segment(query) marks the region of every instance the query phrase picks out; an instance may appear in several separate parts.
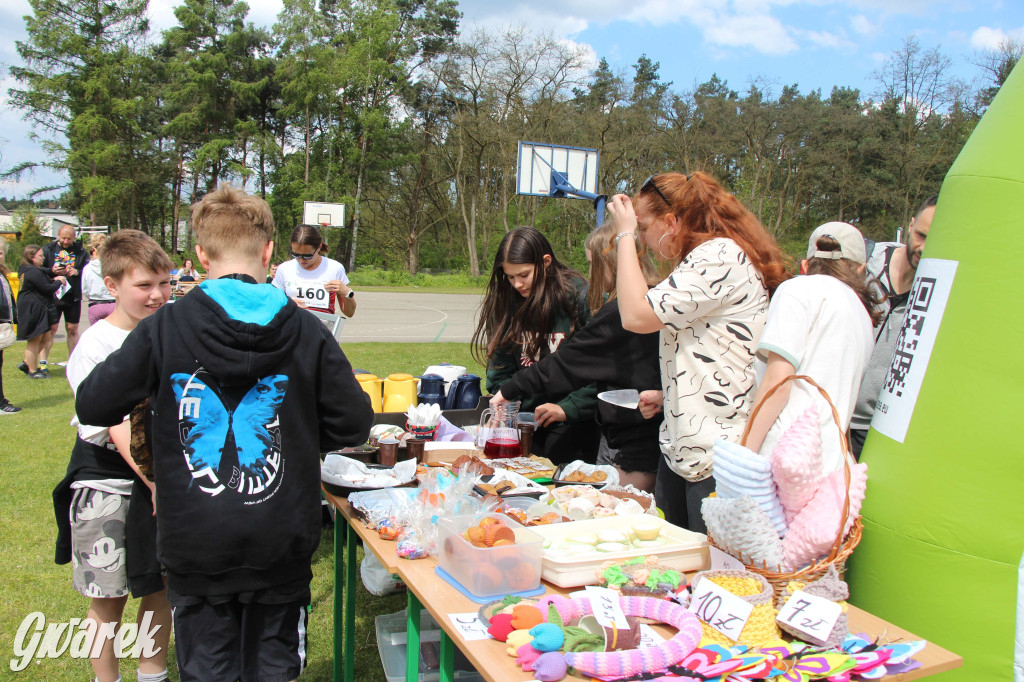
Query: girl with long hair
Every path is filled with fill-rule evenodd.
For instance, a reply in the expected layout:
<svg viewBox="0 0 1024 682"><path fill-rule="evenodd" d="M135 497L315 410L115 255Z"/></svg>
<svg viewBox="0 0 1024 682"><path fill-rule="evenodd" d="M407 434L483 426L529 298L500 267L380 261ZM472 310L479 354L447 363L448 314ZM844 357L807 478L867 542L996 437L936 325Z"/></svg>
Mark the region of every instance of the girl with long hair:
<svg viewBox="0 0 1024 682"><path fill-rule="evenodd" d="M50 374L39 368L39 353L52 336L51 327L57 314L54 294L67 279L63 276L54 277L43 266L45 255L41 246L30 244L23 249L21 263L18 270L20 285L17 302L19 323L17 338L28 342L25 350L24 361L17 366L32 379L48 379Z"/></svg>
<svg viewBox="0 0 1024 682"><path fill-rule="evenodd" d="M588 302L593 317L586 326L563 343L557 352L518 372L502 386L491 401L492 406L528 395L561 395L595 382L598 391L634 388L640 391L661 387L659 362L657 333L637 334L623 330L615 288L615 252L611 242L614 232L612 224L606 222L589 234L585 245L591 265ZM658 437L661 415L646 418L636 409L629 409L598 400L597 411L601 434L596 463L616 466L622 484L631 484L642 490L653 492L659 456ZM641 266L652 285L657 280L653 264L649 257L641 256Z"/></svg>
<svg viewBox="0 0 1024 682"><path fill-rule="evenodd" d="M355 293L349 285L349 278L344 266L339 262L327 257L328 248L318 228L312 225L299 225L293 230L290 240L290 253L292 260L285 261L278 266L272 282L274 286L282 290L301 307L314 311L334 315L339 312L350 318L356 310Z"/></svg>
<svg viewBox="0 0 1024 682"><path fill-rule="evenodd" d="M768 390L790 375L797 374L809 376L827 392L838 412L843 434L849 426L862 379L874 346L873 325L883 315L878 305L885 297L865 279L866 253L862 233L847 223L831 222L820 226L811 235L806 259L801 262L801 275L781 284L772 299L765 328L757 345L759 379L755 402L761 400ZM748 436L747 447L769 456L781 434L812 405L816 407L821 432L823 470L827 473L842 468L841 433L835 423L830 407L816 390L803 381L785 383L762 406Z"/></svg>
<svg viewBox="0 0 1024 682"><path fill-rule="evenodd" d="M6 260L9 243L4 238L0 236L0 324L18 324L17 310L12 293L11 287L7 277L9 270L6 265ZM3 347L0 347L0 416L19 413L22 409L11 404L4 395L2 374L3 356Z"/></svg>
<svg viewBox="0 0 1024 682"><path fill-rule="evenodd" d="M579 273L558 261L550 244L543 234L533 227L519 227L506 234L499 245L472 342L473 357L486 366L487 389L494 394L521 369L529 367L556 351L562 342L583 327L590 320L590 311L586 304L587 284ZM597 439L593 418L596 407L596 389L590 386L569 393L556 402L545 402L541 395L525 396L520 407L524 411L533 411L537 428L533 442L534 449L557 464L578 459L595 462Z"/></svg>
<svg viewBox="0 0 1024 682"><path fill-rule="evenodd" d="M705 528L700 512L701 500L713 491L712 446L719 438L739 439L752 405L754 382L754 351L766 319L770 295L788 277L780 249L768 233L739 200L705 172L686 174L672 172L649 177L634 198L616 194L608 204L616 230L619 308L624 328L639 333L660 332L661 390L641 393L641 409L646 413L666 410L660 437L661 453L655 495L669 522L703 533ZM674 268L667 278L649 291L638 258L641 243L650 248L654 256Z"/></svg>

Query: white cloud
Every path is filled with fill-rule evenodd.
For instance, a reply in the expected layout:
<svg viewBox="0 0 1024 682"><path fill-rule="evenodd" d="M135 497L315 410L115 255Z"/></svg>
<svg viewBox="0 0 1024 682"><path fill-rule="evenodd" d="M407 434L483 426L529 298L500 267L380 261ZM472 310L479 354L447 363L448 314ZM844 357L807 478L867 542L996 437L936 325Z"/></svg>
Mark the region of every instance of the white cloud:
<svg viewBox="0 0 1024 682"><path fill-rule="evenodd" d="M1013 29L1006 31L1001 28L994 28L983 26L975 30L970 37L970 45L976 49L983 50L993 50L998 49L999 45L1011 39L1019 41L1024 40L1024 27Z"/></svg>
<svg viewBox="0 0 1024 682"><path fill-rule="evenodd" d="M851 20L851 26L855 32L864 35L870 35L875 33L879 30L879 26L872 23L864 14L857 14Z"/></svg>
<svg viewBox="0 0 1024 682"><path fill-rule="evenodd" d="M856 44L843 35L836 34L828 31L821 31L805 30L803 31L796 31L798 35L804 38L817 47L830 48L845 51L856 50Z"/></svg>
<svg viewBox="0 0 1024 682"><path fill-rule="evenodd" d="M787 29L778 19L767 15L755 16L733 16L721 16L715 24L704 28L705 39L714 45L738 47L750 47L762 53L775 55L789 53L799 48Z"/></svg>

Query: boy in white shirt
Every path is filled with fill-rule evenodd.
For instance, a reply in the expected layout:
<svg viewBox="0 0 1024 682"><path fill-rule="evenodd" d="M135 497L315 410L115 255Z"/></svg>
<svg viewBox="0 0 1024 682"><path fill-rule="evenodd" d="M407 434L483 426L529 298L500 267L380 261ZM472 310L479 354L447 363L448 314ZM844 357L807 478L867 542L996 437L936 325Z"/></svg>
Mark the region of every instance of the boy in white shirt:
<svg viewBox="0 0 1024 682"><path fill-rule="evenodd" d="M58 532L56 563L73 563L73 588L92 599L86 620L96 637L104 623L119 627L129 592L140 599L138 616L141 637L144 615L149 612L149 634L153 635L152 656L139 658L139 682L158 682L167 679L166 660L172 618L155 549L156 527L152 503L152 485L141 473L130 455L130 424L127 420L109 429L80 423L76 415L71 424L79 430L66 477L53 492ZM91 371L119 347L137 324L164 304L170 295L169 273L173 262L154 240L138 230L122 230L107 238L100 249L104 285L116 302L113 312L84 331L68 363L66 375L74 392ZM97 682L114 682L121 679L112 637L107 638L91 662Z"/></svg>

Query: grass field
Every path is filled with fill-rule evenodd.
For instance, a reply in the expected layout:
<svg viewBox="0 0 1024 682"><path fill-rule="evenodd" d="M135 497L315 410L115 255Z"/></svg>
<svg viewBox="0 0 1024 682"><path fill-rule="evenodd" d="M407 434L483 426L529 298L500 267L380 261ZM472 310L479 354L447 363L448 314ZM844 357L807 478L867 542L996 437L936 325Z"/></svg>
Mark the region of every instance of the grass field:
<svg viewBox="0 0 1024 682"><path fill-rule="evenodd" d="M50 380L29 380L16 367L23 357L25 343L18 343L3 351L3 385L6 398L23 409L19 414L0 417L0 548L0 575L4 576L0 600L0 679L62 681L92 679L90 663L65 656L31 663L25 671L13 674L9 667L16 632L26 615L39 610L51 624L84 617L89 601L71 588L71 567L53 564L55 531L51 491L64 475L76 432L68 423L74 412L73 397L62 368L52 366ZM345 345L344 350L354 366L381 376L394 372L420 373L429 365L445 361L463 365L482 376L482 368L472 360L466 344L396 344L368 343ZM324 530L313 564L312 609L309 626L309 666L302 680L331 680L332 669L334 541L332 530ZM356 600L356 679L374 682L384 680L375 640L374 617L404 609L405 594L374 598L360 584ZM127 659L120 665L124 681L134 680L136 666ZM65 344L55 346L50 362L68 359ZM136 603L129 601L125 620L133 620ZM177 680L177 671L171 664L171 679Z"/></svg>

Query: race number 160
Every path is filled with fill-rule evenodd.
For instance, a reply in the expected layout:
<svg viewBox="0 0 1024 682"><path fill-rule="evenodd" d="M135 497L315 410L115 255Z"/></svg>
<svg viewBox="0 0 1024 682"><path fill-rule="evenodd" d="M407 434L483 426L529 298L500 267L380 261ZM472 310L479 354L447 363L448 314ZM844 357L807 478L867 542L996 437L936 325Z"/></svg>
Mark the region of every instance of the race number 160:
<svg viewBox="0 0 1024 682"><path fill-rule="evenodd" d="M734 641L738 639L752 611L753 606L706 578L700 581L693 594L689 608L698 618Z"/></svg>

